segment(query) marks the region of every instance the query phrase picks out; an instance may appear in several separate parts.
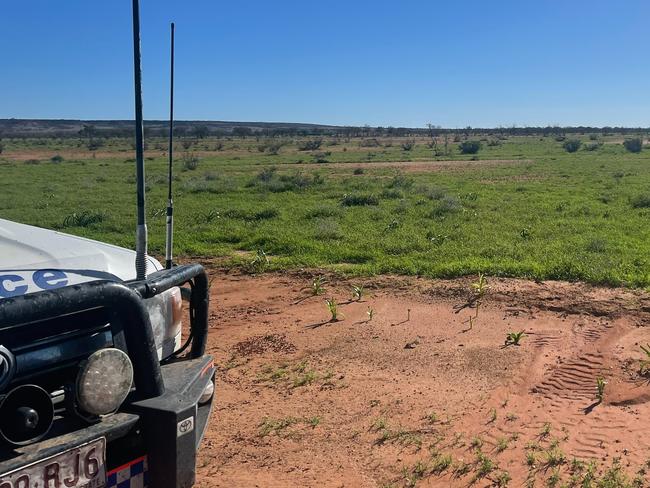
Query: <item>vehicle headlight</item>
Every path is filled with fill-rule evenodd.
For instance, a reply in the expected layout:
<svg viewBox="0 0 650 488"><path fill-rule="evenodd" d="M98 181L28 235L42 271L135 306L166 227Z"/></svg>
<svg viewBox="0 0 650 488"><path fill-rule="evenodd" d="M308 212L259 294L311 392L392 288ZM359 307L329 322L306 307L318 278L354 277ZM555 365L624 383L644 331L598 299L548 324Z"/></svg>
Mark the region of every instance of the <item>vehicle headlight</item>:
<svg viewBox="0 0 650 488"><path fill-rule="evenodd" d="M180 288L174 287L166 291L143 301L148 312L159 358L162 359L170 355L181 346L182 308L182 300Z"/></svg>
<svg viewBox="0 0 650 488"><path fill-rule="evenodd" d="M77 378L76 387L77 404L83 411L93 415L105 415L116 411L124 401L131 388L133 380L133 367L130 359L127 354L116 348L106 348L94 352L80 367Z"/></svg>

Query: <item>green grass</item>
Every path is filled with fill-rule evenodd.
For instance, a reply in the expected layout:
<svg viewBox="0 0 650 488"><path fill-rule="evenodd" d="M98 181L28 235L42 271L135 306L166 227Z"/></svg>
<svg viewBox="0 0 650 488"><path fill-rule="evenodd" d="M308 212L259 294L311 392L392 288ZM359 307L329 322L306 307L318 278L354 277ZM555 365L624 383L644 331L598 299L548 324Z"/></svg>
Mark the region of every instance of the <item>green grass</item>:
<svg viewBox="0 0 650 488"><path fill-rule="evenodd" d="M513 137L496 147L484 144L478 159L519 159L517 164L450 164L448 168L436 172L402 173L387 167L365 167L363 173L355 175L356 163L434 159L422 139L411 151L402 151L399 138L379 139L381 147L362 147L358 138L331 146L327 137L319 151L297 151L298 140L282 147L278 155L259 152L255 138L223 140L223 150L212 150L217 140L201 140L191 148L201 158L195 171L182 171L181 148L176 166L175 223L176 255L222 257L226 265L249 265L262 250L269 261L264 270L319 266L356 275L393 273L439 277L454 277L482 272L492 276L577 280L601 284L637 287L649 287L650 208L650 151L630 154L619 144L606 144L593 151L566 152L553 138ZM107 140L95 158L74 140L5 139L0 165L5 185L0 195L0 215L4 218L55 229L133 248L135 204L133 151L126 139ZM165 148L162 140L150 140L147 163L148 210L151 253L160 256L164 253L166 160L156 147ZM449 159L470 161L471 155L460 155L455 143ZM313 161L323 158L330 162L351 163L342 167L329 167ZM41 164L27 164L18 158L29 151L29 159L39 159ZM78 226L70 215L103 217L99 219L81 219ZM49 160L58 153L65 159L57 164Z"/></svg>

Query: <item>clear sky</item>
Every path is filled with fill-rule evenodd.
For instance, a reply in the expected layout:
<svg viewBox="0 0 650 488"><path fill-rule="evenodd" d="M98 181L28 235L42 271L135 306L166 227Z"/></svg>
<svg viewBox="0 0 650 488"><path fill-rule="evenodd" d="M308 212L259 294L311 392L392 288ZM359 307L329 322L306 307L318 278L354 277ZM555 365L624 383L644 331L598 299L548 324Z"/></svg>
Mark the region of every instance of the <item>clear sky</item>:
<svg viewBox="0 0 650 488"><path fill-rule="evenodd" d="M330 0L326 1L252 0L141 0L144 98L144 114L147 119L167 118L169 20L177 23L176 118L180 119L307 122L337 124L423 127L428 122L449 127L515 125L607 125L650 126L650 3L646 0L393 0ZM124 119L133 117L131 23L131 0L2 0L0 12L0 118L55 118Z"/></svg>

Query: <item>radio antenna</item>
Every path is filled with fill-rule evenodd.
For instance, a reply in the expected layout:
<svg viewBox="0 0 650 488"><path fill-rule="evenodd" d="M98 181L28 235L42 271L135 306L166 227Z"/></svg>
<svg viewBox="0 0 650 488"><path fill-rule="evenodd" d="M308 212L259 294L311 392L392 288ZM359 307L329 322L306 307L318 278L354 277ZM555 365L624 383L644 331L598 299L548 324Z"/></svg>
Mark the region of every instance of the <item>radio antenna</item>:
<svg viewBox="0 0 650 488"><path fill-rule="evenodd" d="M173 22L171 24L171 51L170 74L170 105L169 128L169 144L168 153L169 157L168 174L168 203L166 217L166 269L171 269L173 264L172 250L173 244L173 208L172 185L173 174L172 170L173 156L173 110L174 88L174 32L175 26Z"/></svg>
<svg viewBox="0 0 650 488"><path fill-rule="evenodd" d="M147 251L147 227L146 223L144 149L143 132L142 97L141 68L139 0L132 0L133 14L132 13L133 28L134 74L135 116L136 158L137 215L136 244L136 257L135 261L136 273L136 279L141 280L146 279Z"/></svg>

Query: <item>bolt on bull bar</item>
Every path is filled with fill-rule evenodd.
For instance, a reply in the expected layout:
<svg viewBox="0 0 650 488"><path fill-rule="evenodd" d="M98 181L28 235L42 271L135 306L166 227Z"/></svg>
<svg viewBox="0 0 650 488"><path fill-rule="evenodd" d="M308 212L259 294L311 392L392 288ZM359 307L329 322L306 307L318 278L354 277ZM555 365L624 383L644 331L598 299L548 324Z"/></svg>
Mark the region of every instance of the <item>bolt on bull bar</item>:
<svg viewBox="0 0 650 488"><path fill-rule="evenodd" d="M208 383L214 381L214 366L212 357L205 355L208 325L209 286L206 273L202 265L192 264L152 273L147 279L122 283L100 280L0 300L0 329L44 321L56 316L72 314L88 309L104 307L109 314L114 346L127 352L132 362L135 389L116 414L73 432L52 432L42 441L19 448L9 449L0 447L0 475L30 463L73 447L93 436L102 435L108 441L107 464L111 465L111 441L118 442L121 450L126 446L137 446L148 456L149 486L158 488L189 487L194 483L196 451L202 439L212 406L212 398L206 404L199 404L199 399ZM160 363L148 313L143 302L173 287L190 285L191 292L189 299L190 333L185 345L171 357ZM124 437L135 437L134 441L124 442ZM188 348L189 353L179 357Z"/></svg>

